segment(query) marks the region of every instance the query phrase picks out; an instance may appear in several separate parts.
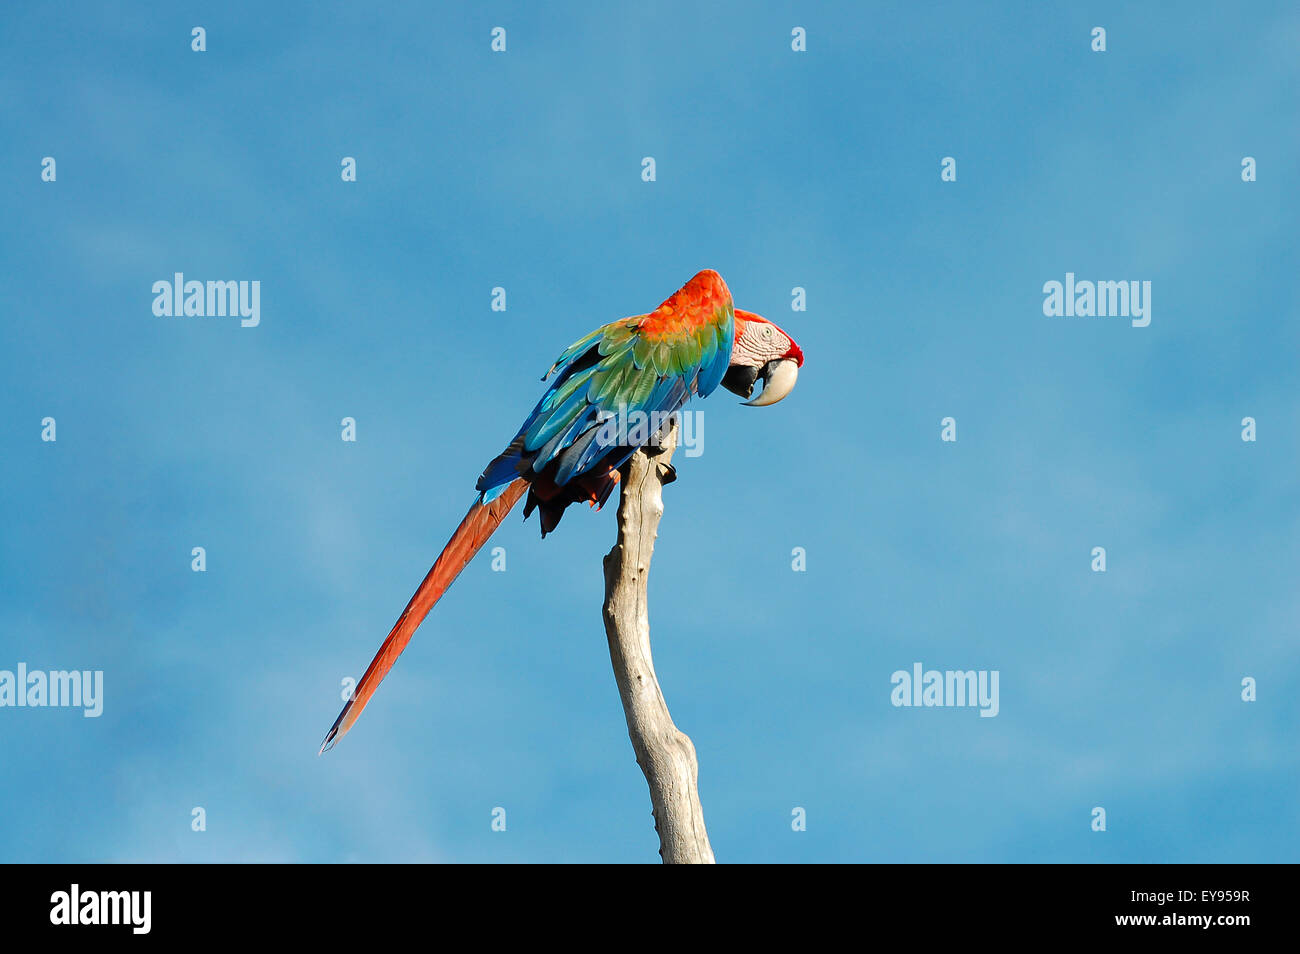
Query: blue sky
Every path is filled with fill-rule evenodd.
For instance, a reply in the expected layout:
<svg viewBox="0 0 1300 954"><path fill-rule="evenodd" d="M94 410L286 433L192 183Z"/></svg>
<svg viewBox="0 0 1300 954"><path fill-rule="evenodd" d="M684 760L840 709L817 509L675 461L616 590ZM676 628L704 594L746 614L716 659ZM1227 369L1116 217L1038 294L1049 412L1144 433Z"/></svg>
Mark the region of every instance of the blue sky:
<svg viewBox="0 0 1300 954"><path fill-rule="evenodd" d="M340 679L358 676L472 499L474 480L537 400L540 375L564 346L602 322L652 309L700 267L718 269L738 301L787 328L808 356L796 392L779 406L753 412L722 390L705 402L704 455L678 458L650 581L655 665L676 721L698 747L701 797L719 861L1296 861L1300 844L1297 441L1297 11L1286 3L1137 10L1126 4L803 4L534 5L196 4L21 4L0 13L4 294L0 432L0 669L103 669L104 713L0 707L0 861L656 861L657 843L612 676L600 618L601 558L614 540L613 512L573 511L546 541L514 514L499 531L507 572L474 562L425 624L352 733L325 758L315 752L340 705ZM174 274L261 282L261 323L153 316L151 285ZM891 674L913 665L1000 672L1000 712L891 706ZM1042 284L1077 277L1152 282L1152 321L1044 317ZM507 28L507 52L489 51L492 27ZM340 181L341 157L357 158L357 182ZM207 52L189 49L193 26L207 29ZM940 181L942 157L957 159L957 181ZM507 311L490 310L492 287L507 288ZM190 571L193 546L206 548L207 572ZM1242 182L1242 157L1257 159L1258 181ZM1090 49L1092 27L1107 29L1107 52ZM1107 548L1107 572L1091 571L1094 546Z"/></svg>

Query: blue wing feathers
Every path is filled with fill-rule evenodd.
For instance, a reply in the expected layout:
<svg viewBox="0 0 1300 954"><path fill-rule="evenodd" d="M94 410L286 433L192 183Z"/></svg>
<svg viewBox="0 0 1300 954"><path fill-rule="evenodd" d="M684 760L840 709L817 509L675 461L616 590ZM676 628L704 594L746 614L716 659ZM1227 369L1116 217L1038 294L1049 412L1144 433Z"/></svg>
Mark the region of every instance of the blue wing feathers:
<svg viewBox="0 0 1300 954"><path fill-rule="evenodd" d="M550 380L547 389L506 450L486 467L476 486L484 503L495 499L510 482L531 470L537 473L556 462L554 482L561 487L596 465L621 466L638 448L619 444L614 456L606 442L597 440L605 415L618 413L620 408L611 404L617 395L634 397L626 411L668 414L680 410L693 394L707 396L720 384L729 364L734 328L729 314L725 325L700 329L701 362L684 366L665 342L650 350L645 367L637 365L630 352L638 336L622 334L615 341L605 335L608 325L577 341L562 353L544 380Z"/></svg>

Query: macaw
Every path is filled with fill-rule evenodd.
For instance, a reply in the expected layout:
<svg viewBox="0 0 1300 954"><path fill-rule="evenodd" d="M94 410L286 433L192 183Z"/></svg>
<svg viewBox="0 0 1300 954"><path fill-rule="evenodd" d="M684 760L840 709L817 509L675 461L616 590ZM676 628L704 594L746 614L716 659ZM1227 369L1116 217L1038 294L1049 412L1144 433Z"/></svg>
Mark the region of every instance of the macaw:
<svg viewBox="0 0 1300 954"><path fill-rule="evenodd" d="M582 501L599 510L619 480L619 469L640 447L658 441L654 432L634 444L627 433L611 439L605 421L641 410L652 420L665 420L694 396L707 397L719 385L750 399L756 381L763 380L761 393L744 404L761 407L781 401L794 387L804 353L782 329L759 315L734 308L730 292L719 273L704 269L652 312L608 323L568 346L541 380L550 384L505 450L488 464L476 482L477 498L387 636L321 745L321 753L334 746L351 728L428 613L526 492L525 519L537 509L543 537L556 527L568 505Z"/></svg>

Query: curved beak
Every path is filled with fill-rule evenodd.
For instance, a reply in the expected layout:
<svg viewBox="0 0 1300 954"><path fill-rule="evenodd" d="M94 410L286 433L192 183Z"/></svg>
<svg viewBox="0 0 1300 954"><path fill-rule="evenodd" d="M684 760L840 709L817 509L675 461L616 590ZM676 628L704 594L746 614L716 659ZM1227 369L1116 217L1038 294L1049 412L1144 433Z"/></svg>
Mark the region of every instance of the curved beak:
<svg viewBox="0 0 1300 954"><path fill-rule="evenodd" d="M780 360L768 362L757 375L764 380L763 391L750 401L743 402L744 406L762 407L774 404L782 400L793 390L798 376L799 364L794 358L788 358Z"/></svg>

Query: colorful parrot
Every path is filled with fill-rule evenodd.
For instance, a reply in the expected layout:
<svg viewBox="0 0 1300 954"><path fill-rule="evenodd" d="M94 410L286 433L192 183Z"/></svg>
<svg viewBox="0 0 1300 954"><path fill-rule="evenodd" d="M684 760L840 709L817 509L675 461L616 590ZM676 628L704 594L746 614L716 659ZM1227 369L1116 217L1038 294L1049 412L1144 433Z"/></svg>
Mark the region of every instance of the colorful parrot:
<svg viewBox="0 0 1300 954"><path fill-rule="evenodd" d="M542 380L550 385L504 451L488 464L476 483L478 496L387 636L323 742L321 753L332 747L350 730L426 615L526 492L525 518L538 509L543 537L556 527L568 505L583 500L599 510L619 481L619 469L640 447L658 441L657 432L634 444L627 433L610 440L607 420L641 411L651 420L665 420L695 395L706 398L719 384L747 399L761 377L764 389L746 405L763 406L781 401L794 387L804 353L777 325L757 315L734 308L728 287L716 271L704 269L652 312L608 323L568 346Z"/></svg>

